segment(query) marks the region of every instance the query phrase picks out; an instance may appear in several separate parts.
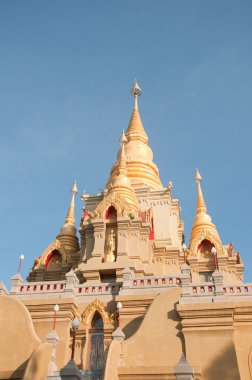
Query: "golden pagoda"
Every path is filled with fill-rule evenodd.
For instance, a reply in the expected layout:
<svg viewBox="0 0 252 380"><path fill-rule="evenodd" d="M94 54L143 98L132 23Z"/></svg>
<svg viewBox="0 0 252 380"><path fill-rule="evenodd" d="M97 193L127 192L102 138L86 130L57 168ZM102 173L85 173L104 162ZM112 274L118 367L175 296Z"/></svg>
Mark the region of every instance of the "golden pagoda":
<svg viewBox="0 0 252 380"><path fill-rule="evenodd" d="M131 181L132 187L146 186L150 188L162 188L162 186L157 166L153 162L153 153L148 144L148 137L145 131L138 109L138 98L141 94L141 90L137 82L135 82L130 93L134 96L134 107L127 131L126 132L127 141L125 145L125 151L128 174L127 174ZM117 161L111 170L110 177L106 186L108 189L114 177L117 175L118 165ZM118 154L118 158L120 154L119 150Z"/></svg>
<svg viewBox="0 0 252 380"><path fill-rule="evenodd" d="M252 378L252 284L243 282L243 265L240 254L234 250L233 244L223 245L216 228L208 214L201 187L202 177L197 169L195 177L197 188L197 206L188 249L185 244L184 226L179 200L173 197L171 181L166 188L162 186L138 109L138 98L141 93L139 85L135 83L131 91L134 98L134 110L126 133L122 133L117 160L111 170L109 179L103 191L98 194L83 194L83 214L77 231L75 224L74 204L77 191L76 182L72 188L72 195L68 213L57 237L36 261L26 280L22 279L20 269L11 279L10 291L0 282L0 379L31 380L138 380L142 379L161 380L248 380Z"/></svg>

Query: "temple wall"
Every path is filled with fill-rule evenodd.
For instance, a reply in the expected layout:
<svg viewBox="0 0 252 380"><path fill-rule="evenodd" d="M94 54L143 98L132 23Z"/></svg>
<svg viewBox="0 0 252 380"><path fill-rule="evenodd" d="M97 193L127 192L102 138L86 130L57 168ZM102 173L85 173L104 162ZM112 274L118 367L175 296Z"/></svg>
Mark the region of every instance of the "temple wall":
<svg viewBox="0 0 252 380"><path fill-rule="evenodd" d="M178 301L180 294L180 288L171 288L164 293L157 296L150 306L140 326L133 336L126 340L123 345L123 351L121 361L121 367L136 368L136 367L169 366L175 366L181 356L182 348L182 343L178 333L178 330L180 322L178 315L174 309L174 304Z"/></svg>
<svg viewBox="0 0 252 380"><path fill-rule="evenodd" d="M170 240L172 235L171 236L170 217L169 219L170 211L170 207L168 203L168 201L153 201L152 203L153 215L154 222L155 240L164 240L168 241Z"/></svg>
<svg viewBox="0 0 252 380"><path fill-rule="evenodd" d="M50 346L47 344L43 344L39 338L35 333L31 317L26 307L17 299L6 296L1 296L0 301L0 379L7 379L11 378L16 379L21 379L26 369L31 356L36 349L39 349L40 353L39 357L44 359L42 361L37 363L38 374L43 372L43 364L49 365L49 360ZM42 380L42 377L36 377L36 380ZM47 366L45 372L47 374Z"/></svg>
<svg viewBox="0 0 252 380"><path fill-rule="evenodd" d="M248 360L248 355L237 355L237 338L240 334L234 324L234 304L231 302L221 302L221 300L213 304L208 303L206 304L200 303L185 305L180 305L177 307L182 320L183 332L185 339L186 353L187 359L192 367L201 366L202 376L204 380L217 380L221 379L236 380L245 380L250 378L240 376L240 367L247 366ZM240 349L246 346L248 338L243 335L244 340L239 340Z"/></svg>
<svg viewBox="0 0 252 380"><path fill-rule="evenodd" d="M235 347L241 379L252 379L252 306L247 303L245 304L241 302L240 304L236 305L234 319L234 339Z"/></svg>

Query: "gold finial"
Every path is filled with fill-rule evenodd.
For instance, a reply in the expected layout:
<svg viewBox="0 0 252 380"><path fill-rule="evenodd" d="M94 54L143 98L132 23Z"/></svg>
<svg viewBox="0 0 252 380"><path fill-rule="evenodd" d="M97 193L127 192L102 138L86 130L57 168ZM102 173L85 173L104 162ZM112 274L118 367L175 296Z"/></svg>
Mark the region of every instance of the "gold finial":
<svg viewBox="0 0 252 380"><path fill-rule="evenodd" d="M120 137L119 143L122 145L126 144L127 142L128 141L124 131L124 130L123 128L121 139Z"/></svg>
<svg viewBox="0 0 252 380"><path fill-rule="evenodd" d="M136 81L135 81L133 86L131 90L131 93L134 97L134 109L138 109L138 98L141 94L142 93L141 89Z"/></svg>
<svg viewBox="0 0 252 380"><path fill-rule="evenodd" d="M197 168L196 170L195 177L195 181L196 183L201 182L202 178L202 177L199 171L198 170Z"/></svg>
<svg viewBox="0 0 252 380"><path fill-rule="evenodd" d="M65 224L70 225L74 225L75 221L74 208L74 204L75 196L78 192L77 186L75 181L72 187L71 191L72 197L69 209L65 220Z"/></svg>
<svg viewBox="0 0 252 380"><path fill-rule="evenodd" d="M78 192L76 181L76 179L72 187L71 192L72 195L76 195Z"/></svg>
<svg viewBox="0 0 252 380"><path fill-rule="evenodd" d="M198 169L196 169L195 178L195 182L197 183L198 187L198 191L197 208L197 214L202 213L206 213L207 211L206 205L204 199L201 188L201 183L202 177Z"/></svg>

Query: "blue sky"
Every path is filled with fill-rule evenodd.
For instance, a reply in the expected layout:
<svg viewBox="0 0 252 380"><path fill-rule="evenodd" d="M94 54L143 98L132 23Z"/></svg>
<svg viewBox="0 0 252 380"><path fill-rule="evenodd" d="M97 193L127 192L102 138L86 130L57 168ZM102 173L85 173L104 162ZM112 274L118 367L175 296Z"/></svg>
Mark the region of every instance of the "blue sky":
<svg viewBox="0 0 252 380"><path fill-rule="evenodd" d="M133 105L130 89L134 79L138 80L143 92L139 102L141 115L164 186L170 181L174 183L173 196L180 199L187 243L196 207L196 186L193 179L196 166L201 171L203 178L202 186L208 209L224 243L233 242L235 249L241 253L245 266L245 280L252 281L250 270L252 263L250 247L252 220L251 188L252 184L251 156L252 120L251 94L252 84L252 1L161 1L157 0L121 1L16 1L0 1L0 189L1 234L0 245L1 264L0 277L8 286L10 277L17 272L19 254L26 255L22 271L24 279L34 261L55 238L64 220L70 201L70 189L75 178L79 188L76 204L77 224L81 215L80 193L84 188L89 193L97 193L105 184L116 156L121 130L127 128Z"/></svg>

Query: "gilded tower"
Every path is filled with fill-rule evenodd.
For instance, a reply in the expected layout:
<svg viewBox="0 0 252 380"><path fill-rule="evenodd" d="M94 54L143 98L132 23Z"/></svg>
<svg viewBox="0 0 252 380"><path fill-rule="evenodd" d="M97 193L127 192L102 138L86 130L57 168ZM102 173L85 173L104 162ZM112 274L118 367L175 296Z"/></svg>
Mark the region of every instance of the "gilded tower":
<svg viewBox="0 0 252 380"><path fill-rule="evenodd" d="M77 194L76 181L72 187L70 205L64 223L55 239L35 261L25 283L19 272L13 276L10 292L0 283L0 315L3 343L0 347L0 379L47 380L63 380L69 378L96 380L128 380L153 379L188 380L251 379L252 367L252 285L243 283L243 265L240 254L234 250L233 244L224 244L208 212L202 189L202 177L197 169L195 176L197 191L196 212L188 246L185 245L184 227L179 200L173 197L171 181L165 188L162 184L141 118L138 103L141 92L139 85L135 82L131 91L134 101L133 112L126 132L121 132L119 153L102 192L96 195L82 194L84 205L78 231L75 226L75 198ZM17 338L12 346L13 336Z"/></svg>

